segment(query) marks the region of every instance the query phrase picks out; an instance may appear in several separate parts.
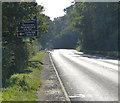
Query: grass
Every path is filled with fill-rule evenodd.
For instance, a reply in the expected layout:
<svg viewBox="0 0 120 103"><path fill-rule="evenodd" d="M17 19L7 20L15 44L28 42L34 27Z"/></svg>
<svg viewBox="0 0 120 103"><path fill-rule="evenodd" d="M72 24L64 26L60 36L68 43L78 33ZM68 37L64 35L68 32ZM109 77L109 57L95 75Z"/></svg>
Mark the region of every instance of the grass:
<svg viewBox="0 0 120 103"><path fill-rule="evenodd" d="M2 92L0 90L0 103L2 102Z"/></svg>
<svg viewBox="0 0 120 103"><path fill-rule="evenodd" d="M18 73L11 76L7 83L9 86L5 88L2 88L2 100L5 101L35 101L37 97L37 95L35 95L37 90L39 90L42 84L40 81L40 75L41 71L43 68L43 67L40 63L30 62L28 66L28 68L24 69L24 70L22 73ZM40 52L38 53L33 57L29 60L33 60L31 61L36 60L42 62L43 62L43 57L45 56L44 52Z"/></svg>
<svg viewBox="0 0 120 103"><path fill-rule="evenodd" d="M120 58L120 51L118 54L118 51L98 51L86 50L82 50L80 46L79 45L76 49L77 51L81 51L85 53L94 54L98 54L106 56L115 57Z"/></svg>
<svg viewBox="0 0 120 103"><path fill-rule="evenodd" d="M75 49L78 51L80 51L81 50L81 46L79 46Z"/></svg>
<svg viewBox="0 0 120 103"><path fill-rule="evenodd" d="M117 51L83 51L86 53L94 54L98 54L106 56L119 58L120 56L120 54L119 56Z"/></svg>
<svg viewBox="0 0 120 103"><path fill-rule="evenodd" d="M43 57L45 56L44 52L40 52L39 54L39 51L36 55L36 56L33 57L29 60L32 61L39 61L43 62Z"/></svg>

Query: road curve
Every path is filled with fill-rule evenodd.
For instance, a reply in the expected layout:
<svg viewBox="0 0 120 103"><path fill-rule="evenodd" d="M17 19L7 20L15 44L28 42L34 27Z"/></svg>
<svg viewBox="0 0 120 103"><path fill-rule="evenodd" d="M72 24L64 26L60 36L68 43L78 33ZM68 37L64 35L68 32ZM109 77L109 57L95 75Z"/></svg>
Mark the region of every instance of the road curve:
<svg viewBox="0 0 120 103"><path fill-rule="evenodd" d="M57 49L59 50L55 50L51 51L51 54L54 64L55 65L59 75L67 92L71 101L118 101L118 61L114 59L103 58L101 57L83 54L82 52L78 52L75 50L61 49Z"/></svg>

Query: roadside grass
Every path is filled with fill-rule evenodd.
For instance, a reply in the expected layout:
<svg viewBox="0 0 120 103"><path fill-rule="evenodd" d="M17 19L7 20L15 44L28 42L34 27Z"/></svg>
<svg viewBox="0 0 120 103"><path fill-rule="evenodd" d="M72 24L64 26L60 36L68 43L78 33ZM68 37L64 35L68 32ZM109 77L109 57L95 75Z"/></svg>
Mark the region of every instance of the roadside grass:
<svg viewBox="0 0 120 103"><path fill-rule="evenodd" d="M119 51L82 51L85 53L96 54L106 56L118 58L120 58L120 53L117 52Z"/></svg>
<svg viewBox="0 0 120 103"><path fill-rule="evenodd" d="M2 92L0 90L0 103L2 102Z"/></svg>
<svg viewBox="0 0 120 103"><path fill-rule="evenodd" d="M116 51L98 51L86 50L82 50L80 46L79 45L76 49L77 51L81 51L85 53L92 54L97 54L107 56L120 58L120 52Z"/></svg>
<svg viewBox="0 0 120 103"><path fill-rule="evenodd" d="M38 53L40 52L38 52L35 57L34 55L30 60L31 61L39 61L43 62L43 58L45 57L45 53L43 52Z"/></svg>
<svg viewBox="0 0 120 103"><path fill-rule="evenodd" d="M81 46L79 46L75 49L78 51L80 51L81 50Z"/></svg>
<svg viewBox="0 0 120 103"><path fill-rule="evenodd" d="M24 69L25 70L21 72L23 73L18 73L11 76L9 80L7 81L7 85L9 85L5 88L2 88L2 101L35 101L37 97L36 92L38 90L39 90L42 84L40 81L40 75L41 71L43 68L43 67L40 63L36 62L38 63L34 62L30 62L28 65L28 68ZM42 62L43 62L43 59L45 55L44 52L38 52L37 55L36 55L30 59L30 60L34 61L32 60L36 60Z"/></svg>

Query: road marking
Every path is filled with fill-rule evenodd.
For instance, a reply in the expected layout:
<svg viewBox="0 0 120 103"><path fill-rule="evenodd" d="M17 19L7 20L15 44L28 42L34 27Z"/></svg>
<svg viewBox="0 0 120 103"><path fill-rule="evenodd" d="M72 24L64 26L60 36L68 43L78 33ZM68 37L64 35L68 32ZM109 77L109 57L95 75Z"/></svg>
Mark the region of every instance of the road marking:
<svg viewBox="0 0 120 103"><path fill-rule="evenodd" d="M75 94L68 97L71 98L91 98L93 96L89 94L87 95L83 94L79 93L81 94Z"/></svg>
<svg viewBox="0 0 120 103"><path fill-rule="evenodd" d="M69 101L70 103L70 99L66 91L60 78L54 64L52 59L50 53L49 54L50 60L52 64L55 71L57 77L61 86L61 87L66 99L66 101Z"/></svg>
<svg viewBox="0 0 120 103"><path fill-rule="evenodd" d="M68 97L73 98L83 98L87 97L83 94L75 94L71 96Z"/></svg>

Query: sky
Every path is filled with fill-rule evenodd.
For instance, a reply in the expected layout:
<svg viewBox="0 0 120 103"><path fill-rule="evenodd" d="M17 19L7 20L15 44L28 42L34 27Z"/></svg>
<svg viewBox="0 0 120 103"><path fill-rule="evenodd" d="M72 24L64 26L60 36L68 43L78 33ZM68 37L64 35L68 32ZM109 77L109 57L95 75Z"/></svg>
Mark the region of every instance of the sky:
<svg viewBox="0 0 120 103"><path fill-rule="evenodd" d="M37 5L40 5L44 6L45 10L44 14L45 14L50 17L51 21L52 20L57 17L64 16L64 14L65 14L63 10L67 7L68 7L73 3L70 3L75 1L73 0L37 0L35 1L39 4Z"/></svg>

